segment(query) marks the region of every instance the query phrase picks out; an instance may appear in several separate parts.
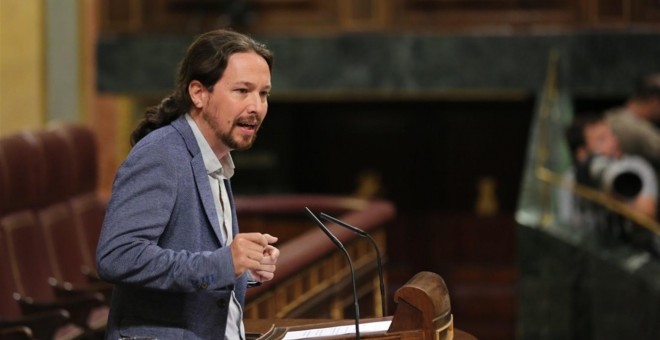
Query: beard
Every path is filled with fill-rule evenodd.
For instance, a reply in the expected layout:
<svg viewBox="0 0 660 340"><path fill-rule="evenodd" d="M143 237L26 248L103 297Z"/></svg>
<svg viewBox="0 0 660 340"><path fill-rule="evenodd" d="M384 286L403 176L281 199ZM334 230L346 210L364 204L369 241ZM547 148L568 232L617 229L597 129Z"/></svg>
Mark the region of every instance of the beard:
<svg viewBox="0 0 660 340"><path fill-rule="evenodd" d="M242 151L250 149L256 139L257 135L255 134L251 136L241 136L237 138L233 138L232 134L235 125L232 125L232 127L228 133L220 133L216 132L216 136L226 145L232 150Z"/></svg>
<svg viewBox="0 0 660 340"><path fill-rule="evenodd" d="M227 146L229 149L233 150L242 151L250 149L256 139L260 123L258 118L252 119L249 118L245 119L237 119L233 121L229 130L225 132L222 131L218 122L214 118L212 114L207 111L203 111L201 117L206 121L213 131L217 139ZM242 136L234 137L233 134L235 127L242 122L248 122L257 126L253 135L249 136Z"/></svg>

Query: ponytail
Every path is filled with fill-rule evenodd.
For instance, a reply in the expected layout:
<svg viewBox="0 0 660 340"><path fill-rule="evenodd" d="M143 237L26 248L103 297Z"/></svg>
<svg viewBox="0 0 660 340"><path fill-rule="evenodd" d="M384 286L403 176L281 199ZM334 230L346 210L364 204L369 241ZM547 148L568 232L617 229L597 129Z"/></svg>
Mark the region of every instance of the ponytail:
<svg viewBox="0 0 660 340"><path fill-rule="evenodd" d="M160 104L147 108L144 114L144 118L138 125L136 129L132 132L130 140L132 147L140 140L148 134L161 127L169 124L174 120L186 112L187 108L182 108L173 95L170 95L162 100Z"/></svg>

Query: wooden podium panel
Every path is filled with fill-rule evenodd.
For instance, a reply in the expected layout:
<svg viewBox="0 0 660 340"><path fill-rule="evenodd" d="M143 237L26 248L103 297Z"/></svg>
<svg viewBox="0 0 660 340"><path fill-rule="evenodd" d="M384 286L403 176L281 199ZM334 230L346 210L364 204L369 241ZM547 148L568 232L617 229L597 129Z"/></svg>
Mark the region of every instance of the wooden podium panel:
<svg viewBox="0 0 660 340"><path fill-rule="evenodd" d="M278 339L277 337L267 338L263 338L264 335L279 328L284 332L279 335L283 337L287 330L296 330L300 328L308 329L312 328L331 327L341 325L353 325L355 321L347 319L339 321L330 319L251 319L244 320L247 333L246 336L248 340L267 339ZM453 340L478 340L472 335L459 329L454 328ZM361 339L403 339L397 336L392 334L393 337L387 337L383 334L361 334ZM391 317L385 318L376 318L361 320L364 322L381 321L391 319ZM325 338L323 339L354 339L353 335L349 335L348 337L344 336L343 337ZM407 339L424 339L417 337L404 338Z"/></svg>
<svg viewBox="0 0 660 340"><path fill-rule="evenodd" d="M429 272L421 272L417 274L402 287L398 289L395 295L397 306L394 316L381 318L362 319L360 323L391 320L391 325L385 333L377 333L359 334L362 339L402 339L411 340L415 339L426 340L476 339L471 335L462 331L454 329L448 291L443 279L439 275ZM355 320L343 320L337 321L317 319L264 319L260 320L245 320L245 327L248 334L248 339L269 340L281 340L288 332L293 331L348 325L354 324ZM355 334L322 337L324 339L355 339Z"/></svg>

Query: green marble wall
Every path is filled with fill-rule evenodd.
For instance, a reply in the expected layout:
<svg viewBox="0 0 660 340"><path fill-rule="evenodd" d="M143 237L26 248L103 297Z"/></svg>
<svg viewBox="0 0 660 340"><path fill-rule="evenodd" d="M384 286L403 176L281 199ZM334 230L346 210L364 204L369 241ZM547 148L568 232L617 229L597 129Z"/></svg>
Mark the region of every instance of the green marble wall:
<svg viewBox="0 0 660 340"><path fill-rule="evenodd" d="M519 269L518 339L660 339L660 261L647 253L624 243L612 242L587 238L577 241L554 228L539 228L520 225L518 229Z"/></svg>
<svg viewBox="0 0 660 340"><path fill-rule="evenodd" d="M256 38L266 43L276 54L273 78L275 92L316 91L424 91L468 89L489 90L509 89L535 91L542 86L550 50L556 49L560 55L566 88L572 92L593 95L625 95L631 91L634 79L648 71L660 71L660 33L620 33L595 32L563 35L469 36L393 35L375 34L361 34L325 37L260 36ZM143 93L167 93L172 87L176 66L193 37L185 36L112 36L101 38L98 44L98 90L102 92Z"/></svg>

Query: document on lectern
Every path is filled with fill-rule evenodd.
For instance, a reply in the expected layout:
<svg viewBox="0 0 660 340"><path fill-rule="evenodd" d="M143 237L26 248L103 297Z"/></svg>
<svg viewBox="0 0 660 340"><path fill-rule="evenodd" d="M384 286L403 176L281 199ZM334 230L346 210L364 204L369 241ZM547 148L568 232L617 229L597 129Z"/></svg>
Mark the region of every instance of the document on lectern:
<svg viewBox="0 0 660 340"><path fill-rule="evenodd" d="M350 325L331 327L317 328L288 332L283 339L284 340L306 339L332 336L350 334L355 334L355 324ZM391 324L391 319L386 321L360 323L360 334L374 333L379 332L384 332L388 330Z"/></svg>

